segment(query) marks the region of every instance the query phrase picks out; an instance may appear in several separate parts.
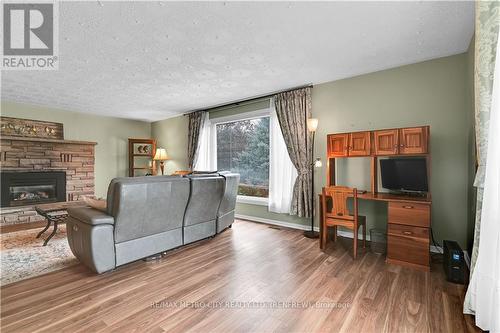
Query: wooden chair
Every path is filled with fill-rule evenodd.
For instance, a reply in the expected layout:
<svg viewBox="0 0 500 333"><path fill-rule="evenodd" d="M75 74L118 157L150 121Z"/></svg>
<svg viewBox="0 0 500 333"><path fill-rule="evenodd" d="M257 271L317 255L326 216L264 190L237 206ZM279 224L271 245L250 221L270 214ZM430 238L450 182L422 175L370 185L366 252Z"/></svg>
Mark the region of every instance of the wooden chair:
<svg viewBox="0 0 500 333"><path fill-rule="evenodd" d="M366 217L358 215L358 204L357 189L341 186L333 186L329 187L323 187L322 192L322 208L323 212L322 235L323 239L322 240L323 248L326 248L327 235L328 227L334 227L334 241L337 241L337 227L340 226L348 228L353 230L353 256L355 260L357 256L358 234L359 227L362 226L363 240L363 249L366 245ZM354 211L351 215L347 206L347 201L351 196L353 200ZM328 202L327 198L331 198L332 206L330 212L327 206Z"/></svg>

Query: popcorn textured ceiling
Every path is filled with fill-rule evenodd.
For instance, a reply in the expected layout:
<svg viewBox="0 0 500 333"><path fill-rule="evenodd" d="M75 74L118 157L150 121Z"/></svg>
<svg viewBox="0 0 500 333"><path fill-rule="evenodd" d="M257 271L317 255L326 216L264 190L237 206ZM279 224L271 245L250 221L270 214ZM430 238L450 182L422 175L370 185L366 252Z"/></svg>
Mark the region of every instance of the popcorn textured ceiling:
<svg viewBox="0 0 500 333"><path fill-rule="evenodd" d="M185 112L309 83L315 84L464 52L468 49L474 30L474 6L472 2L240 2L59 2L59 71L2 71L2 100L39 105L94 114L152 121L163 119Z"/></svg>

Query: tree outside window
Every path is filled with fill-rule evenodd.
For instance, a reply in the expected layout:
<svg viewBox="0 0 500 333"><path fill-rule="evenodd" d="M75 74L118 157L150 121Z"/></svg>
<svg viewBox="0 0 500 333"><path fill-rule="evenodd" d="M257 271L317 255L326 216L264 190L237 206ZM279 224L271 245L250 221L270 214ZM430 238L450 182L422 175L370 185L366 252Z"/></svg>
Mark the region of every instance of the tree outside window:
<svg viewBox="0 0 500 333"><path fill-rule="evenodd" d="M263 117L259 118L243 120L219 124L216 125L217 137L217 165L219 170L229 170L240 174L240 183L238 193L240 195L259 197L268 197L269 171L269 117Z"/></svg>

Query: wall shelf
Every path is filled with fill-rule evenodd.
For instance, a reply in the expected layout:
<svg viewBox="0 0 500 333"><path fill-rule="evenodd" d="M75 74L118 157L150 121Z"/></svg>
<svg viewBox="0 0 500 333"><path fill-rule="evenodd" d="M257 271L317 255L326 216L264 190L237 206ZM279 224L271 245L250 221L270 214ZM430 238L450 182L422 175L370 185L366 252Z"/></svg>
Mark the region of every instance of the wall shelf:
<svg viewBox="0 0 500 333"><path fill-rule="evenodd" d="M156 163L153 159L154 155L156 151L156 140L152 139L143 139L129 138L129 177L143 176L149 174L156 175ZM147 146L147 153L142 152L143 148Z"/></svg>

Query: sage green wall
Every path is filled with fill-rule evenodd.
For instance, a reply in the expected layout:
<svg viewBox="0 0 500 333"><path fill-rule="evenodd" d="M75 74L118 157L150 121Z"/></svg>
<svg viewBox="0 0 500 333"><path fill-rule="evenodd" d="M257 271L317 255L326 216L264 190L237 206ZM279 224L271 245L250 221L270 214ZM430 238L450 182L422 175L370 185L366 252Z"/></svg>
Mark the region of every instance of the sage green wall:
<svg viewBox="0 0 500 333"><path fill-rule="evenodd" d="M312 98L313 116L320 120L316 137L315 156L326 162L326 134L331 133L397 127L431 125L432 176L431 183L433 202L433 229L438 242L445 238L456 240L466 249L470 197L471 123L471 52L428 61L314 86ZM174 149L179 160L179 169L185 168L187 121L183 116L152 123L153 135L162 141L170 131L171 142L162 143L169 149ZM338 166L338 180L340 184L366 189L370 188L370 169L369 160L365 158L341 160ZM237 204L237 214L307 225L309 220L292 216L267 212L267 207L247 204ZM362 201L360 205L360 213L367 216L368 229L375 227L386 228L387 208L386 203ZM214 118L260 109L267 106L265 101L212 111L209 117ZM319 193L326 180L326 167L315 170L316 191Z"/></svg>
<svg viewBox="0 0 500 333"><path fill-rule="evenodd" d="M456 55L328 83L316 85L313 90L313 116L319 118L319 123L315 153L325 161L326 157L326 134L331 133L386 128L431 125L431 186L433 202L432 211L432 225L437 241L444 239L457 240L465 249L467 236L468 210L469 147L468 136L470 125L470 112L471 104L468 92L470 81L467 64L467 54ZM342 161L338 167L339 184L366 189L370 189L369 172L369 159L357 158ZM360 213L367 216L368 228L385 225L386 217L385 203L373 202L360 202ZM325 185L326 180L324 167L321 173L316 173L315 179L318 189Z"/></svg>
<svg viewBox="0 0 500 333"><path fill-rule="evenodd" d="M166 149L168 156L170 160L165 162L165 174L171 174L177 170L187 170L188 166L187 164L188 128L188 117L184 116L179 116L160 121L154 122L151 125L151 136L157 139L157 145Z"/></svg>
<svg viewBox="0 0 500 333"><path fill-rule="evenodd" d="M151 127L150 123L111 117L97 116L55 109L1 101L1 114L5 116L50 121L63 123L64 127L64 139L75 140L93 141L98 143L95 149L95 168L96 196L101 197L105 197L107 192L107 188L111 179L120 176L128 176L128 137L149 138L151 133Z"/></svg>
<svg viewBox="0 0 500 333"><path fill-rule="evenodd" d="M236 214L260 218L264 219L277 221L298 224L296 225L309 226L310 229L310 219L301 218L301 217L284 214L269 212L267 206L262 206L250 204L236 203Z"/></svg>

